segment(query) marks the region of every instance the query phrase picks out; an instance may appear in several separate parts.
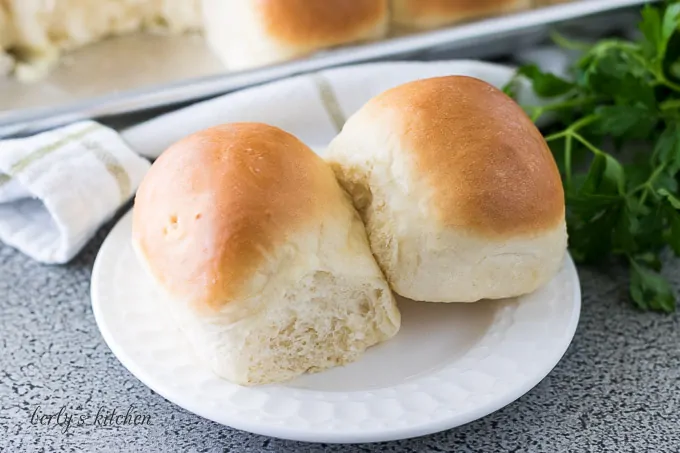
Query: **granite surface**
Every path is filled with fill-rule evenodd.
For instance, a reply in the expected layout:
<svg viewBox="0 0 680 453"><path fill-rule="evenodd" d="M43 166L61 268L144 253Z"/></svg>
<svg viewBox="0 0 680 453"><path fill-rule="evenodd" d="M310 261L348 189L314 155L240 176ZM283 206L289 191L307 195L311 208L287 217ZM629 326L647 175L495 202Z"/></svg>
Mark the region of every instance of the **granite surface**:
<svg viewBox="0 0 680 453"><path fill-rule="evenodd" d="M581 320L574 341L557 367L533 390L505 408L478 421L439 434L404 441L362 445L328 445L291 442L245 433L204 420L166 401L138 381L116 359L101 338L92 315L89 296L90 272L98 248L111 226L110 222L75 260L64 266L39 265L9 247L0 245L0 451L13 452L276 452L307 453L330 452L646 452L680 452L680 316L637 312L627 303L625 271L616 267L603 270L580 268L584 296ZM65 432L60 427L41 425L42 415L57 413L63 406L77 420L79 416L104 419L112 410L125 413L132 404L137 414L150 415L149 424L112 426L75 425ZM680 262L672 261L667 270L675 278L676 290L680 290Z"/></svg>

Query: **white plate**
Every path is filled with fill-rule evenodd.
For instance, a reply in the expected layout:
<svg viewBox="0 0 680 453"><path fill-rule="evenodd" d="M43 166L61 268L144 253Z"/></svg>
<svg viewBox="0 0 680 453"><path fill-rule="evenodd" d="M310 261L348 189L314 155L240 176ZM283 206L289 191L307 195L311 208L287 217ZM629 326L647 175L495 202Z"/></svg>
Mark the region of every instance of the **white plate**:
<svg viewBox="0 0 680 453"><path fill-rule="evenodd" d="M135 258L130 243L130 214L123 218L104 243L95 263L92 279L92 308L103 336L118 359L145 384L175 404L204 417L246 431L288 439L323 442L363 442L392 440L423 435L458 426L493 412L516 399L537 384L558 362L574 335L580 311L580 289L575 267L568 256L558 275L548 285L533 294L518 299L470 304L428 304L399 300L403 326L395 338L368 351L360 362L314 375L305 376L283 385L252 388L239 387L216 377L194 357L187 342L165 313L164 303ZM451 74L475 76L500 87L513 75L513 69L499 65L474 61L379 63L345 67L292 78L241 91L195 105L148 121L125 132L124 138L137 151L147 156L157 156L167 145L199 129L230 121L260 121L284 128L320 152L337 132L338 122L349 116L371 97L391 87L414 79ZM520 95L523 103L539 103L526 88Z"/></svg>
<svg viewBox="0 0 680 453"><path fill-rule="evenodd" d="M188 344L166 314L164 302L139 264L131 246L131 216L129 212L116 226L103 244L94 266L91 291L94 315L103 337L115 355L137 378L166 399L196 414L219 423L258 434L304 441L341 443L383 441L419 436L458 426L486 415L505 406L535 386L558 362L570 343L578 322L580 307L580 286L573 262L567 256L560 271L549 284L530 295L516 299L465 304L431 304L399 300L403 326L395 338L369 350L361 360L351 365L299 378L284 385L246 388L221 380L195 358Z"/></svg>

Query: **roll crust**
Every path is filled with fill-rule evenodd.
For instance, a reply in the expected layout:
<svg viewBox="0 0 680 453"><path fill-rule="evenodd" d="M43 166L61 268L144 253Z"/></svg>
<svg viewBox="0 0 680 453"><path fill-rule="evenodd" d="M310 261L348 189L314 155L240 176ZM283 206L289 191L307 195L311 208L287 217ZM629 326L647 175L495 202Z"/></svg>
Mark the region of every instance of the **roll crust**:
<svg viewBox="0 0 680 453"><path fill-rule="evenodd" d="M366 104L362 114L374 121L389 125L397 131L402 148L432 192L434 211L443 225L465 229L478 235L497 238L531 234L555 227L564 217L564 194L558 169L550 151L540 132L519 105L498 89L478 79L462 76L446 76L411 82L384 92Z"/></svg>
<svg viewBox="0 0 680 453"><path fill-rule="evenodd" d="M256 2L258 11L261 17L267 34L272 38L292 46L332 45L365 36L379 24L386 22L388 11L388 0L261 0Z"/></svg>
<svg viewBox="0 0 680 453"><path fill-rule="evenodd" d="M257 274L265 270L268 258L277 246L285 242L288 232L303 228L305 223L314 221L328 204L339 203L339 187L326 163L295 137L281 129L257 123L238 123L214 127L191 135L171 146L154 163L140 186L135 199L133 219L133 238L139 251L152 266L150 270L170 294L193 303L200 309L217 310L230 301L248 296L257 284Z"/></svg>
<svg viewBox="0 0 680 453"><path fill-rule="evenodd" d="M402 26L426 29L438 27L460 21L528 9L532 6L531 0L391 0L393 22Z"/></svg>

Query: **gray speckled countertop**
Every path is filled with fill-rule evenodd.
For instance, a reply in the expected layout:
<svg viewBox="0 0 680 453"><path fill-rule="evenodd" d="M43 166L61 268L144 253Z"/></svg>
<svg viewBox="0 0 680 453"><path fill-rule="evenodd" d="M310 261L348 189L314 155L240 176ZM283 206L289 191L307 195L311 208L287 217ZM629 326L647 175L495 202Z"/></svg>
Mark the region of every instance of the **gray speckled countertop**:
<svg viewBox="0 0 680 453"><path fill-rule="evenodd" d="M15 452L45 451L124 452L275 452L307 453L328 452L586 452L622 452L631 451L678 452L680 448L680 316L636 312L626 301L626 281L623 269L598 270L580 269L584 297L581 321L574 340L561 362L537 387L509 406L476 422L431 436L404 441L366 445L327 445L290 442L245 433L204 420L164 400L132 376L115 358L99 334L91 310L89 294L90 273L96 253L112 223L108 224L76 259L66 266L41 266L7 246L0 247L0 451ZM126 410L131 404L152 417L150 426L74 427L64 434L59 428L31 424L32 414L54 413L64 406L74 413L92 416L99 410ZM667 269L680 287L680 261L675 261Z"/></svg>

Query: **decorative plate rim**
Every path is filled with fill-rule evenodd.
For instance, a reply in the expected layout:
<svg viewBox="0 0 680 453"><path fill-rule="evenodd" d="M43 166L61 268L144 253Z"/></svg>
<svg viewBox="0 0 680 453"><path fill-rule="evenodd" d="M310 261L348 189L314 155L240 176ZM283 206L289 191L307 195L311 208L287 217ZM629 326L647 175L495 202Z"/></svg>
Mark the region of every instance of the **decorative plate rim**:
<svg viewBox="0 0 680 453"><path fill-rule="evenodd" d="M356 427L335 425L334 429L322 429L317 426L313 430L287 425L285 416L275 422L241 416L237 413L231 414L224 406L208 407L190 395L186 396L161 383L149 373L148 369L138 363L121 344L111 329L102 308L108 296L102 292L102 286L114 284L103 276L105 271L113 266L120 255L122 236L130 228L131 210L119 220L103 243L94 263L91 285L91 296L93 313L101 335L115 356L137 379L167 400L199 416L233 428L249 432L278 438L308 442L349 443L381 442L423 436L460 426L495 412L521 397L544 379L563 357L575 334L580 316L581 292L577 271L571 258L567 253L562 271L573 292L569 316L565 331L539 370L514 387L484 403L477 404L471 409L461 412L450 411L450 415L426 422L407 426L356 429ZM227 386L233 386L236 392L262 392L270 398L284 397L302 402L317 401L319 394L327 394L321 391L293 389L275 386L253 387L240 387L225 381L220 381ZM388 400L403 401L408 392L381 397L376 395L379 391L334 392L330 400L322 402L333 405L348 402L341 395L374 395L372 403ZM388 392L398 387L411 388L410 392L422 392L419 386L430 384L448 370L453 370L451 364L429 374L415 378L410 382L387 388Z"/></svg>

